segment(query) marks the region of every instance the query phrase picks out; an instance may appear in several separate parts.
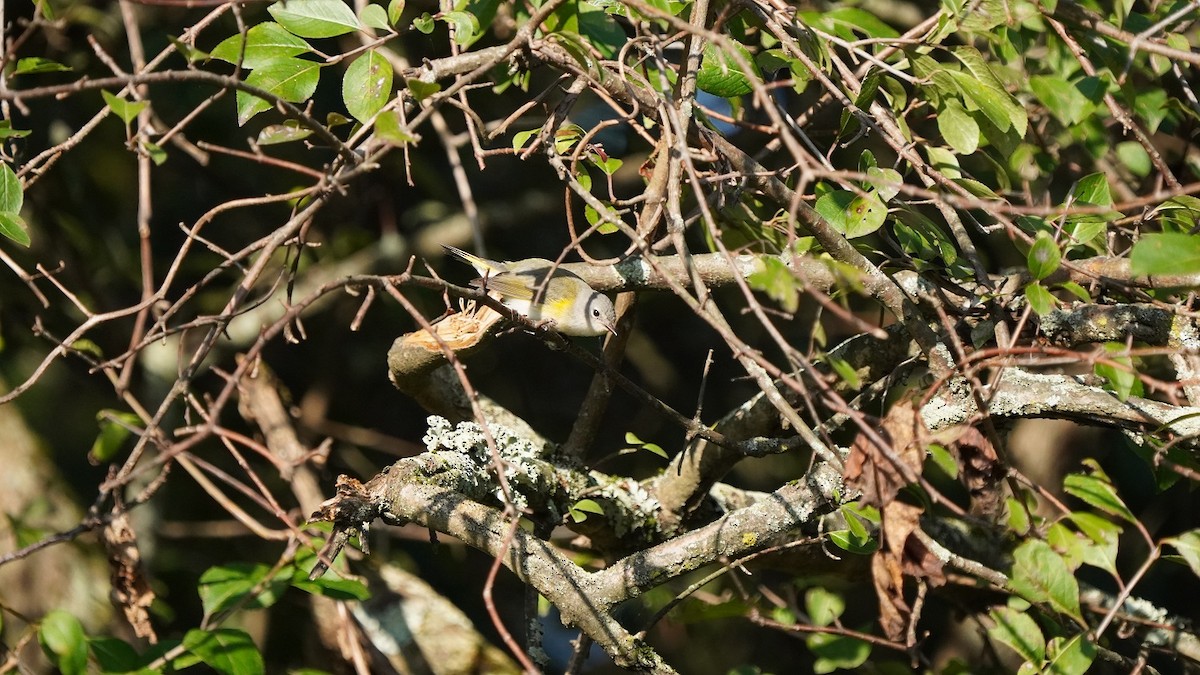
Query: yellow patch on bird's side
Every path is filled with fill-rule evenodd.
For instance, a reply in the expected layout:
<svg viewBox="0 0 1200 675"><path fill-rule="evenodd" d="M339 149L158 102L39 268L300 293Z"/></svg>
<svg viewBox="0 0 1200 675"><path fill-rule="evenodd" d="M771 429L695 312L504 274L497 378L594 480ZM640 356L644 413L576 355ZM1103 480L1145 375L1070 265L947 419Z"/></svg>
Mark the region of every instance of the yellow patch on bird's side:
<svg viewBox="0 0 1200 675"><path fill-rule="evenodd" d="M565 297L565 298L554 300L549 300L543 303L545 307L553 312L556 312L568 309L575 298L571 297Z"/></svg>

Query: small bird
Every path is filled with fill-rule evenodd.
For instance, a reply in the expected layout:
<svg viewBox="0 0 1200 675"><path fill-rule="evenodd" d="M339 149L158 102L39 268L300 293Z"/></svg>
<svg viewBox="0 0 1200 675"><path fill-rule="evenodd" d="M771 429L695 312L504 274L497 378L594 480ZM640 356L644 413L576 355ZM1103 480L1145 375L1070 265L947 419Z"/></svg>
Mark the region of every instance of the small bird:
<svg viewBox="0 0 1200 675"><path fill-rule="evenodd" d="M610 298L592 288L580 277L542 258L532 258L511 262L498 262L483 258L449 245L442 245L448 253L474 267L482 278L472 281L472 285L498 294L502 303L533 321L551 321L554 328L563 334L575 336L597 336L609 332L615 335L615 310ZM548 283L545 277L553 270Z"/></svg>

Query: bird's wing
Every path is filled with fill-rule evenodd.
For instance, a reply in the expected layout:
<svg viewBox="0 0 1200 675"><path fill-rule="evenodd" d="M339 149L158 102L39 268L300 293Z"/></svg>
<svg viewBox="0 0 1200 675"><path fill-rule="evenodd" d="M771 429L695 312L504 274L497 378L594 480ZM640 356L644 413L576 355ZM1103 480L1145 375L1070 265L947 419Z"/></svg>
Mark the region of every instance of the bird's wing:
<svg viewBox="0 0 1200 675"><path fill-rule="evenodd" d="M484 278L473 280L471 285L495 292L505 298L520 300L532 300L539 280L533 275L524 273L502 272L488 275Z"/></svg>

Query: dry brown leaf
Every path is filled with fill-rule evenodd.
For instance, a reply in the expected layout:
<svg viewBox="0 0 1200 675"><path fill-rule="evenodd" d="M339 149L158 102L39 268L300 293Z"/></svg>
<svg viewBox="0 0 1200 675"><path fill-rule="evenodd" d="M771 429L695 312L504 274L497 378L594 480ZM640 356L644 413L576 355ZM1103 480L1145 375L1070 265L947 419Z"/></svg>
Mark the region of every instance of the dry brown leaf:
<svg viewBox="0 0 1200 675"><path fill-rule="evenodd" d="M1004 476L1004 468L1000 462L995 448L989 439L975 427L967 427L953 443L953 447L959 458L961 469L961 478L971 495L971 513L982 516L993 516L999 513L1003 498L1000 483Z"/></svg>
<svg viewBox="0 0 1200 675"><path fill-rule="evenodd" d="M123 510L114 509L112 520L102 529L102 536L111 570L111 599L114 605L120 609L138 637L146 638L151 644L157 643L157 636L149 617L148 609L156 598L143 572L136 535L129 523L127 513Z"/></svg>
<svg viewBox="0 0 1200 675"><path fill-rule="evenodd" d="M870 436L860 432L852 444L844 475L847 484L861 491L864 502L879 507L891 502L900 489L912 482L908 476L919 476L924 456L924 442L928 434L920 417L911 401L902 401L894 406L880 423L878 434L889 447L881 449Z"/></svg>

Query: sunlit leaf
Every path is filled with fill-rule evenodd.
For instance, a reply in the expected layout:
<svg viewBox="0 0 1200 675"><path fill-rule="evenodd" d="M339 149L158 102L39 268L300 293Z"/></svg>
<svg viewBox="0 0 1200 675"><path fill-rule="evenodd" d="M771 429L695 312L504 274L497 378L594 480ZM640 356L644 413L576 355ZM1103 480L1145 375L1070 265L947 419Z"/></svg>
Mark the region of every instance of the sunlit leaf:
<svg viewBox="0 0 1200 675"><path fill-rule="evenodd" d="M294 120L288 120L281 124L270 125L262 129L256 139L256 144L263 146L286 143L300 140L309 137L313 131Z"/></svg>
<svg viewBox="0 0 1200 675"><path fill-rule="evenodd" d="M380 139L397 146L417 141L415 137L404 128L399 112L392 110L384 112L377 117L375 123L376 134Z"/></svg>
<svg viewBox="0 0 1200 675"><path fill-rule="evenodd" d="M851 191L835 190L820 197L814 207L834 228L848 238L854 238L873 233L881 227L887 217L887 208L873 191L864 196Z"/></svg>
<svg viewBox="0 0 1200 675"><path fill-rule="evenodd" d="M1089 473L1071 473L1064 478L1064 490L1102 512L1119 517L1131 523L1137 523L1136 518L1118 495L1114 485L1095 459L1089 458L1082 461Z"/></svg>
<svg viewBox="0 0 1200 675"><path fill-rule="evenodd" d="M414 99L419 102L435 94L442 89L441 85L436 82L425 82L421 80L413 79L407 79L406 85Z"/></svg>
<svg viewBox="0 0 1200 675"><path fill-rule="evenodd" d="M1085 637L1080 634L1068 639L1059 637L1052 639L1047 647L1047 661L1042 672L1052 675L1082 675L1088 672L1096 656L1096 646Z"/></svg>
<svg viewBox="0 0 1200 675"><path fill-rule="evenodd" d="M27 57L18 59L17 63L12 72L13 75L23 75L56 72L68 72L72 70L70 67L46 58L38 57Z"/></svg>
<svg viewBox="0 0 1200 675"><path fill-rule="evenodd" d="M1027 255L1027 265L1032 277L1036 280L1044 279L1057 270L1061 262L1061 253L1057 244L1048 232L1040 231L1037 236Z"/></svg>
<svg viewBox="0 0 1200 675"><path fill-rule="evenodd" d="M801 286L792 271L778 258L763 256L756 261L756 269L747 277L747 281L751 288L765 293L772 299L779 303L782 309L791 314L798 309Z"/></svg>
<svg viewBox="0 0 1200 675"><path fill-rule="evenodd" d="M1115 152L1122 163L1135 175L1143 178L1149 175L1152 168L1151 159L1142 145L1136 141L1126 141L1115 145Z"/></svg>
<svg viewBox="0 0 1200 675"><path fill-rule="evenodd" d="M225 675L258 675L265 672L265 666L261 655L250 636L243 631L229 628L220 628L212 630L192 629L184 635L183 644L189 651L197 656L208 666Z"/></svg>
<svg viewBox="0 0 1200 675"><path fill-rule="evenodd" d="M375 4L366 4L359 13L359 20L362 25L381 30L386 31L390 29L390 24L387 10L382 6Z"/></svg>
<svg viewBox="0 0 1200 675"><path fill-rule="evenodd" d="M1130 255L1130 268L1133 273L1141 275L1186 275L1200 273L1200 235L1177 233L1152 233L1143 235L1134 245Z"/></svg>
<svg viewBox="0 0 1200 675"><path fill-rule="evenodd" d="M696 75L696 85L700 90L718 97L727 98L742 96L750 93L753 89L751 78L761 79L761 75L754 70L748 75L736 58L710 41L705 46L701 65ZM730 47L752 70L757 68L753 57L743 44L730 41Z"/></svg>
<svg viewBox="0 0 1200 675"><path fill-rule="evenodd" d="M120 118L127 125L137 118L141 111L145 109L148 105L148 101L129 101L123 98L117 96L105 90L101 90L101 94L108 108Z"/></svg>
<svg viewBox="0 0 1200 675"><path fill-rule="evenodd" d="M286 0L286 2L278 2L268 7L268 11L277 22L289 31L303 38L321 38L334 37L358 30L362 26L349 6L341 0Z"/></svg>
<svg viewBox="0 0 1200 675"><path fill-rule="evenodd" d="M305 101L315 93L319 78L320 65L311 61L294 58L282 58L270 62L254 70L246 80L246 84L257 87L275 95L285 101L296 103ZM256 115L271 108L271 103L239 89L236 96L238 117L238 124L243 125Z"/></svg>
<svg viewBox="0 0 1200 675"><path fill-rule="evenodd" d="M272 571L266 564L235 562L226 565L211 567L201 575L197 588L206 615L210 616L237 605L243 608L251 609L268 607L274 604L288 586L288 579L273 578L267 582L267 577ZM257 589L259 591L252 597L248 596Z"/></svg>
<svg viewBox="0 0 1200 675"><path fill-rule="evenodd" d="M1046 287L1037 282L1026 285L1024 291L1024 295L1030 306L1036 314L1042 315L1054 309L1057 305L1057 301Z"/></svg>
<svg viewBox="0 0 1200 675"><path fill-rule="evenodd" d="M816 626L828 626L845 612L845 599L840 595L830 591L823 587L817 586L808 590L805 594L805 609L812 624Z"/></svg>
<svg viewBox="0 0 1200 675"><path fill-rule="evenodd" d="M376 50L368 50L352 62L345 72L342 89L343 100L350 114L360 121L365 122L382 109L390 99L393 79L393 69L385 57Z"/></svg>
<svg viewBox="0 0 1200 675"><path fill-rule="evenodd" d="M854 669L866 662L871 652L871 645L867 642L846 636L827 633L815 633L806 638L805 643L816 658L812 668L813 673L820 675L844 669Z"/></svg>
<svg viewBox="0 0 1200 675"><path fill-rule="evenodd" d="M87 671L88 644L82 624L76 617L65 611L56 609L49 612L43 617L38 632L38 639L43 651L54 665L65 675L84 675Z"/></svg>
<svg viewBox="0 0 1200 675"><path fill-rule="evenodd" d="M1131 358L1127 352L1127 346L1122 343L1106 343L1105 348L1107 353L1106 362L1097 362L1094 367L1094 373L1105 380L1109 389L1115 393L1120 401L1124 401L1131 395L1140 395L1141 391L1140 383Z"/></svg>
<svg viewBox="0 0 1200 675"><path fill-rule="evenodd" d="M1037 539L1025 540L1014 552L1011 582L1014 589L1023 597L1032 602L1048 604L1071 617L1082 620L1080 611L1078 583L1061 556L1045 542Z"/></svg>
<svg viewBox="0 0 1200 675"><path fill-rule="evenodd" d="M1194 529L1176 536L1165 539L1164 543L1174 547L1196 576L1200 576L1200 530Z"/></svg>
<svg viewBox="0 0 1200 675"><path fill-rule="evenodd" d="M247 32L242 67L249 70L261 67L275 61L309 52L311 48L307 42L289 32L277 23L271 22L264 22L251 27ZM242 34L236 34L219 43L212 51L211 57L232 63L236 63L242 48Z"/></svg>
<svg viewBox="0 0 1200 675"><path fill-rule="evenodd" d="M987 631L990 637L1010 647L1025 661L1040 663L1045 657L1045 638L1040 628L1027 612L1019 611L1009 607L1000 607L992 610L989 615L995 625Z"/></svg>
<svg viewBox="0 0 1200 675"><path fill-rule="evenodd" d="M978 147L980 132L978 124L965 110L957 99L948 99L943 109L937 116L938 127L943 137L953 150L960 155L971 155Z"/></svg>

